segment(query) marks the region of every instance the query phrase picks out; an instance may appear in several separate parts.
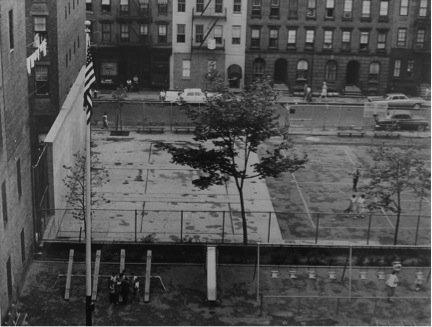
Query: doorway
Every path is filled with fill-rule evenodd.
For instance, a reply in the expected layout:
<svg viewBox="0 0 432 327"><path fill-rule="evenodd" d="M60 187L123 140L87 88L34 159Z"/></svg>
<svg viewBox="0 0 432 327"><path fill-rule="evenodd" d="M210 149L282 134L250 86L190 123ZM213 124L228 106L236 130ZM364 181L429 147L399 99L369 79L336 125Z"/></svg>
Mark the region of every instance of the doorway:
<svg viewBox="0 0 432 327"><path fill-rule="evenodd" d="M360 65L358 61L351 61L349 62L348 62L346 70L346 85L358 85L359 79L359 77Z"/></svg>
<svg viewBox="0 0 432 327"><path fill-rule="evenodd" d="M277 84L286 84L287 82L287 62L284 58L280 58L275 61L274 70L274 83Z"/></svg>
<svg viewBox="0 0 432 327"><path fill-rule="evenodd" d="M242 77L242 69L239 65L233 64L228 67L227 71L229 86L231 88L240 88L240 85Z"/></svg>

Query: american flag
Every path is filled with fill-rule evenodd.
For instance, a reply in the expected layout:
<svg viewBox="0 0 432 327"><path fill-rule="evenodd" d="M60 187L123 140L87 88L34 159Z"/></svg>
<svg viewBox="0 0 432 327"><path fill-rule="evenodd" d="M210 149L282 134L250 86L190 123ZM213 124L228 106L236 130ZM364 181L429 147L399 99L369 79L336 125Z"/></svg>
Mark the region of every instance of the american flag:
<svg viewBox="0 0 432 327"><path fill-rule="evenodd" d="M85 76L84 97L84 106L86 111L87 117L87 124L91 124L90 123L92 112L92 103L91 88L93 84L95 81L95 75L94 71L92 58L91 53L89 48L88 47L87 54L86 67Z"/></svg>

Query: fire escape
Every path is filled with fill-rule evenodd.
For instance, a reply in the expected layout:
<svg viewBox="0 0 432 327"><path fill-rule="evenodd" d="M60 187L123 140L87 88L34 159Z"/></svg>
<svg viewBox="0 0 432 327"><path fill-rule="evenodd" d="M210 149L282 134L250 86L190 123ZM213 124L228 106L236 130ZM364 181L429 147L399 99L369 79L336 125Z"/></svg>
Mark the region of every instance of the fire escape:
<svg viewBox="0 0 432 327"><path fill-rule="evenodd" d="M146 46L150 46L152 41L150 37L150 25L152 21L151 12L149 5L143 6L139 4L137 0L129 0L128 5L120 5L117 16L117 21L122 24L127 24L129 29L129 38L122 38L121 31L117 38L118 43L120 43L132 45L132 44ZM148 27L145 35L135 28L137 27L140 28L140 25ZM134 36L131 39L131 33Z"/></svg>
<svg viewBox="0 0 432 327"><path fill-rule="evenodd" d="M209 0L205 5L201 11L197 11L195 7L192 10L191 35L191 45L190 56L192 60L192 55L194 50L200 50L214 29L217 23L222 19L226 19L226 7L224 9L221 1L218 5L217 0ZM194 23L197 20L205 18L211 21L207 24L208 28L199 45L196 47L194 40ZM213 1L214 5L210 7Z"/></svg>

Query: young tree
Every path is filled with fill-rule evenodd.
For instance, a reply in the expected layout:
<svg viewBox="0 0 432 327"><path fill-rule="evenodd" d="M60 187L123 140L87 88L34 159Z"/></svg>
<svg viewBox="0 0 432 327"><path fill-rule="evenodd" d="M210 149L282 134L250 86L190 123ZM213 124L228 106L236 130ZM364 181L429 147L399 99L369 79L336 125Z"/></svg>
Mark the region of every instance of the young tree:
<svg viewBox="0 0 432 327"><path fill-rule="evenodd" d="M112 93L112 98L116 100L117 106L116 128L116 131L119 131L119 126L121 131L123 130L121 114L122 101L127 98L127 91L125 87L121 86L118 86Z"/></svg>
<svg viewBox="0 0 432 327"><path fill-rule="evenodd" d="M368 175L370 182L364 187L365 191L372 201L370 208L382 208L396 214L396 222L394 240L394 246L397 242L401 215L402 211L402 198L405 192L412 192L421 199L425 197L429 192L430 188L430 175L425 162L414 149L404 150L382 146L369 150L373 160L373 164L369 169Z"/></svg>
<svg viewBox="0 0 432 327"><path fill-rule="evenodd" d="M243 232L243 243L248 243L246 212L244 196L245 180L254 178L277 177L280 173L288 171L293 172L302 167L307 161L307 155L298 155L290 145L285 141L266 152L258 163L250 163L251 153L257 153L259 145L272 136L280 136L274 109L275 94L268 80L253 82L242 94L233 94L229 90L225 90L220 97L214 98L206 106L196 107L190 107L187 112L196 127L194 134L196 145L187 147L179 147L173 144L161 143L160 146L171 154L173 162L182 165L187 165L201 172L198 179L193 180L193 184L201 189L205 189L212 185L220 185L228 181L231 177L234 181L238 191L240 203Z"/></svg>
<svg viewBox="0 0 432 327"><path fill-rule="evenodd" d="M69 208L71 209L73 218L83 221L85 219L86 199L85 181L86 175L86 164L85 166L86 158L85 153L78 152L74 154L74 162L72 166L63 165L63 168L67 170L67 174L63 180L63 182L69 192L66 196L66 201ZM108 171L101 164L97 155L93 153L91 157L91 163L93 168L91 170L91 184L92 188L91 197L91 206L98 204L104 198L101 194L93 191L94 188L103 184L106 180L108 176Z"/></svg>

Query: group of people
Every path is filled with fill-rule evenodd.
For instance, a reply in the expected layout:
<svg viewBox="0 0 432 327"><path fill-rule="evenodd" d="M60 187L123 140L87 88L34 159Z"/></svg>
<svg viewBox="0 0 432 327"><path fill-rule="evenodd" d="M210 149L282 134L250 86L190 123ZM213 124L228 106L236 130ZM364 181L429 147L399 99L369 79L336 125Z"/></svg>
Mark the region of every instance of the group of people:
<svg viewBox="0 0 432 327"><path fill-rule="evenodd" d="M365 194L361 194L359 195L353 194L351 197L349 207L343 211L346 213L352 213L357 214L357 217L362 218L364 218L364 215L367 211ZM352 190L353 192L357 192L357 188L360 176L360 169L356 168L352 174L352 179L353 185Z"/></svg>
<svg viewBox="0 0 432 327"><path fill-rule="evenodd" d="M305 84L304 87L304 100L308 102L312 102L312 91L311 87L307 84ZM319 99L327 98L328 92L328 87L325 81L324 81L322 85L322 87Z"/></svg>
<svg viewBox="0 0 432 327"><path fill-rule="evenodd" d="M138 76L134 75L132 79L127 79L126 84L126 88L128 92L132 91L136 91L135 92L139 90L139 80Z"/></svg>
<svg viewBox="0 0 432 327"><path fill-rule="evenodd" d="M132 296L131 300L135 300L139 301L140 293L140 282L139 277L132 273L130 278L127 276L125 271L121 272L123 273L118 274L112 273L108 281L109 299L110 303L115 304L127 304L130 299L129 298L132 290Z"/></svg>

